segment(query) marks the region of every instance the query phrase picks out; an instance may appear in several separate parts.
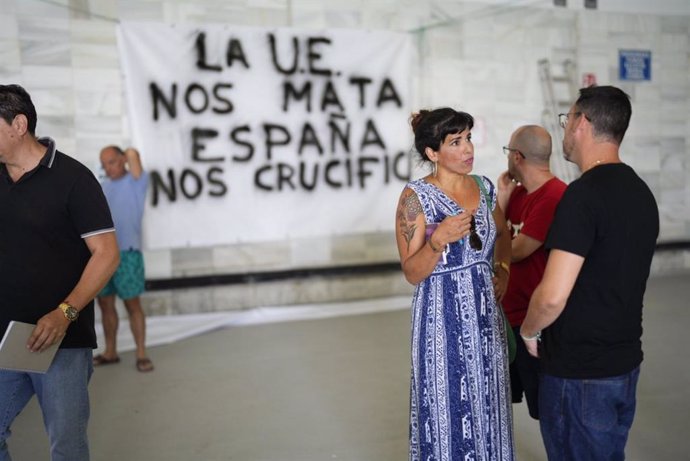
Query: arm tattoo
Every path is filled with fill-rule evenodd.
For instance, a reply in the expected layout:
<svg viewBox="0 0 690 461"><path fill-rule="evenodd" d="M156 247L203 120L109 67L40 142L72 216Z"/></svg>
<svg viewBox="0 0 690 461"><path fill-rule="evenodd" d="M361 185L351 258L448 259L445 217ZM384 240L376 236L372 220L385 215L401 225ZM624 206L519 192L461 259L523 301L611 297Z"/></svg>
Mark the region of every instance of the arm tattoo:
<svg viewBox="0 0 690 461"><path fill-rule="evenodd" d="M407 248L409 252L409 246L417 228L415 221L419 214L422 213L422 207L416 195L412 191L405 196L401 198L397 213L397 217L401 233L407 244Z"/></svg>

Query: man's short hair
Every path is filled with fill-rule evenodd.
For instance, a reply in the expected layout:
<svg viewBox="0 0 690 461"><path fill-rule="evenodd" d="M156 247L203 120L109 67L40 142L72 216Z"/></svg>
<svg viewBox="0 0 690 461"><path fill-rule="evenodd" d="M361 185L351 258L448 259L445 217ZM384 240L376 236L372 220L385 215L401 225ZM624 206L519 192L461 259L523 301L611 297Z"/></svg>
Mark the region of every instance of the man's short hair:
<svg viewBox="0 0 690 461"><path fill-rule="evenodd" d="M28 123L28 132L35 137L35 130L37 122L37 117L35 108L30 96L24 88L16 84L0 85L0 117L5 120L10 125L18 114L26 116Z"/></svg>
<svg viewBox="0 0 690 461"><path fill-rule="evenodd" d="M585 115L593 127L594 136L620 145L627 130L632 112L630 97L619 88L611 86L592 86L580 89L580 95L575 104L576 108Z"/></svg>

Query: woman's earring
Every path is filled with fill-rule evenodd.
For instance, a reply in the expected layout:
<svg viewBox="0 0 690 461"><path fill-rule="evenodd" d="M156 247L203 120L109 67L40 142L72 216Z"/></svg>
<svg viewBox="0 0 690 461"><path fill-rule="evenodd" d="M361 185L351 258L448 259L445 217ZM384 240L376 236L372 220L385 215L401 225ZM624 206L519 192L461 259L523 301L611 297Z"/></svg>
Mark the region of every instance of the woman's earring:
<svg viewBox="0 0 690 461"><path fill-rule="evenodd" d="M437 175L437 163L435 160L432 164L432 176L435 178Z"/></svg>

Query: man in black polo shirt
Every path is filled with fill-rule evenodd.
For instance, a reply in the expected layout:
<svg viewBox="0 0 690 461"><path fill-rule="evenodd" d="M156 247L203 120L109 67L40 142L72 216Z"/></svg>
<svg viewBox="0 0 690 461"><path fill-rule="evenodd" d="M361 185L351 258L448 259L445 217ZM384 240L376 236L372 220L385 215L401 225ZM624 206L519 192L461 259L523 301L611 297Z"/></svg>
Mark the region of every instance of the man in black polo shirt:
<svg viewBox="0 0 690 461"><path fill-rule="evenodd" d="M617 87L605 86L581 89L579 97L568 113L559 115L564 130L563 148L566 159L577 164L583 175L568 186L559 205L545 244L550 252L543 279L531 298L527 316L521 328L521 335L530 353L540 357L542 372L539 391L540 426L549 460L622 460L629 430L634 418L636 385L643 356L641 347L643 298L659 230L658 208L653 194L632 168L621 162L619 148L631 117L630 98Z"/></svg>
<svg viewBox="0 0 690 461"><path fill-rule="evenodd" d="M80 461L89 459L87 432L89 405L87 385L92 372L92 349L96 347L93 300L117 267L119 254L110 213L101 188L93 174L82 164L58 151L52 138L35 138L37 115L29 94L19 85L0 85L0 335L4 334L9 322L15 320L36 324L26 346L35 351L41 351L62 339L61 345L49 370L44 374L0 370L0 459L9 459L6 442L12 421L22 410L33 394L37 395L50 441L52 460Z"/></svg>

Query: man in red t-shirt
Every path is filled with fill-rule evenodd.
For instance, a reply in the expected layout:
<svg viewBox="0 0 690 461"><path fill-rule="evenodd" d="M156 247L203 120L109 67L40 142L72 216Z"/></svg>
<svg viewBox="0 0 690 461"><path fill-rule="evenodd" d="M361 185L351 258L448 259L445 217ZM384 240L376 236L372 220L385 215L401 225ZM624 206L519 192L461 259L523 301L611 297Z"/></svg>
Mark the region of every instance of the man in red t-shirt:
<svg viewBox="0 0 690 461"><path fill-rule="evenodd" d="M517 129L512 135L508 146L502 147L508 158L508 170L498 178L498 202L505 214L512 236L512 253L509 283L503 302L504 310L516 336L525 317L532 293L541 280L546 265L547 255L543 245L560 199L567 186L550 171L549 162L552 146L551 136L544 128L534 125L526 125ZM511 384L513 403L521 402L523 393L526 398L530 416L538 420L538 383L539 361L528 353L522 341L517 341L517 352L515 360L510 367Z"/></svg>

